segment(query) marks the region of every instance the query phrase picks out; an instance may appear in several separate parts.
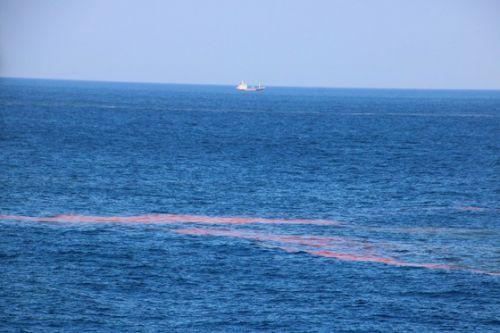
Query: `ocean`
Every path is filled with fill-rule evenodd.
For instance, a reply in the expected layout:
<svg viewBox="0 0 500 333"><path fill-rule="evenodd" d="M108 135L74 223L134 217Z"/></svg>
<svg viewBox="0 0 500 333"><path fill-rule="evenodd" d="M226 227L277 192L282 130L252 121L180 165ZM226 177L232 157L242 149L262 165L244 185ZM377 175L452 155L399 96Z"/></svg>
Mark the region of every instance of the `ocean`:
<svg viewBox="0 0 500 333"><path fill-rule="evenodd" d="M113 83L1 78L0 83L0 332L15 332L491 332L500 331L500 91L472 91L297 88L271 87L259 93L242 93L229 86Z"/></svg>

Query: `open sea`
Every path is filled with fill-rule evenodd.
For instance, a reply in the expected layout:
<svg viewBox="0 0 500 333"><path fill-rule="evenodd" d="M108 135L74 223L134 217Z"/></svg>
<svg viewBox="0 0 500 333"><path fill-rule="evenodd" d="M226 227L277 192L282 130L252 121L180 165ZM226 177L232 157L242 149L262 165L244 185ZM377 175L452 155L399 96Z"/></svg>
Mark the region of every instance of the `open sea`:
<svg viewBox="0 0 500 333"><path fill-rule="evenodd" d="M271 87L260 93L239 93L231 86L143 84L13 79L1 78L0 87L0 332L500 332L500 91L448 91L292 88Z"/></svg>

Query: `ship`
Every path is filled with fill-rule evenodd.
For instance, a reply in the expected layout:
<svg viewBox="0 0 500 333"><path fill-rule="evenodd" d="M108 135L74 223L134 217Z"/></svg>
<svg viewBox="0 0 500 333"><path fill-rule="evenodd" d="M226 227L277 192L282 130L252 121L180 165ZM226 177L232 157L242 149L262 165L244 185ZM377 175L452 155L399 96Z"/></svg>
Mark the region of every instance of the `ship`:
<svg viewBox="0 0 500 333"><path fill-rule="evenodd" d="M260 84L260 82L258 86L250 86L246 83L243 81L241 81L236 88L239 91L261 91L265 89L265 87Z"/></svg>

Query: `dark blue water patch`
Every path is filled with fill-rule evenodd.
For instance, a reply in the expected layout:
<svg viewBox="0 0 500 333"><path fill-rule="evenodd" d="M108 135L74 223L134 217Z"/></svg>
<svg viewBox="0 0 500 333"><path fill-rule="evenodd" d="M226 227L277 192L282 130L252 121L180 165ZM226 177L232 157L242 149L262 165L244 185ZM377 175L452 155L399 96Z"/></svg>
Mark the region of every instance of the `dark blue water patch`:
<svg viewBox="0 0 500 333"><path fill-rule="evenodd" d="M414 330L445 327L464 314L471 316L453 324L455 329L467 329L479 321L495 317L497 284L493 279L458 273L432 272L409 268L395 269L367 264L333 262L327 259L310 260L308 255L300 253L291 257L283 253L253 247L249 244L213 239L206 242L192 241L155 230L118 230L114 227L82 228L64 228L23 226L21 230L30 233L32 248L20 245L18 250L24 257L8 265L10 271L2 273L10 288L3 290L3 299L10 300L5 310L9 324L30 329L30 322L40 329L50 329L51 322L69 330L115 329L125 326L133 330L142 325L149 327L203 330L192 322L203 322L212 330L230 330L242 326L244 330L281 329L293 331L322 329L328 330L348 325L362 331L364 326L382 330L395 328ZM460 310L442 311L450 303L460 305ZM42 308L37 307L38 302L50 302ZM15 238L26 238L25 232L20 232ZM435 281L436 286L425 284L430 280ZM352 318L352 313L360 313L360 317ZM29 292L30 298L18 297ZM488 293L492 294L492 298L483 298ZM227 318L223 322L213 318ZM482 300L481 304L476 303L479 296Z"/></svg>
<svg viewBox="0 0 500 333"><path fill-rule="evenodd" d="M262 94L242 94L227 86L159 85L0 79L0 215L42 217L66 214L121 217L150 214L180 214L218 217L237 216L340 220L341 226L303 225L202 225L182 223L162 225L40 222L3 219L0 223L0 329L7 332L32 331L176 331L180 332L233 331L339 332L438 331L498 331L498 277L474 272L500 272L499 231L500 93L496 91L441 91L269 88ZM233 232L275 236L328 237L351 240L353 245L333 245L346 253L394 258L405 262L456 265L456 270L388 265L375 262L341 260L313 255L305 245L292 252L284 252L282 243L249 238L178 234L180 228L226 229Z"/></svg>

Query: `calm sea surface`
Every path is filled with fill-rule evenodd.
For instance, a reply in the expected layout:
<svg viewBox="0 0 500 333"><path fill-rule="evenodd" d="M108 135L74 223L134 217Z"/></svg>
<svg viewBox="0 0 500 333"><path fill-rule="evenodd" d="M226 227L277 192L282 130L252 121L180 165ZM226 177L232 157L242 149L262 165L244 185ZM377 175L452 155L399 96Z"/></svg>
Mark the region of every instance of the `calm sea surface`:
<svg viewBox="0 0 500 333"><path fill-rule="evenodd" d="M229 86L164 85L0 79L0 332L369 332L500 331L500 91L436 91L271 88L261 93L239 93Z"/></svg>

